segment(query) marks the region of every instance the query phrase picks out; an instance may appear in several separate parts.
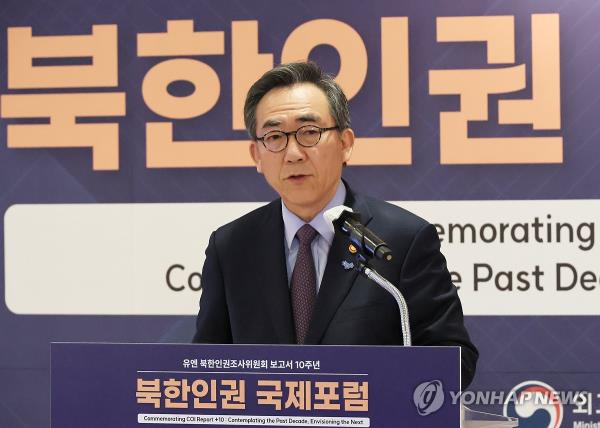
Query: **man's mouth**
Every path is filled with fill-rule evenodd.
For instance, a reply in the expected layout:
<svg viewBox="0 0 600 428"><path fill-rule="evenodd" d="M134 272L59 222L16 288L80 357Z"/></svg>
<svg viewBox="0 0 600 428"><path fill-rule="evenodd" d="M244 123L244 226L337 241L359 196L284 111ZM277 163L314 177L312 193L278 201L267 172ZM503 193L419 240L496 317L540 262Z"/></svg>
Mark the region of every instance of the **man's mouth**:
<svg viewBox="0 0 600 428"><path fill-rule="evenodd" d="M292 174L294 175L289 175L287 178L287 180L289 180L293 182L298 182L303 180L309 176L305 174Z"/></svg>

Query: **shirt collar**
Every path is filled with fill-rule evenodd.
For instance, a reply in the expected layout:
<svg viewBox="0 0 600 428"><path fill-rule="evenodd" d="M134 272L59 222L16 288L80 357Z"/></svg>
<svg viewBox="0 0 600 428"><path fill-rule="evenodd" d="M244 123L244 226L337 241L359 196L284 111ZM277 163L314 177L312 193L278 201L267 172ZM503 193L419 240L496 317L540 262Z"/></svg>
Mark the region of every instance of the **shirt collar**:
<svg viewBox="0 0 600 428"><path fill-rule="evenodd" d="M309 223L330 246L334 237L334 233L324 218L322 214L329 209L336 206L344 204L346 193L346 189L342 181L340 179L336 192L333 197L329 202ZM282 215L284 224L286 244L289 251L294 238L298 230L306 223L288 209L282 200Z"/></svg>

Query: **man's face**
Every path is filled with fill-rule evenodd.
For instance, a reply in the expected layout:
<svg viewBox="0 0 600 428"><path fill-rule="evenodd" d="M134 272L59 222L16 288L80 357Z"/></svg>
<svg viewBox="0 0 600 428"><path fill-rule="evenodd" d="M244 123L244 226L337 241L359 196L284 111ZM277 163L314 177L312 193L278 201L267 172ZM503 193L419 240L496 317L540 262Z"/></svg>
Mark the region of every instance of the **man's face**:
<svg viewBox="0 0 600 428"><path fill-rule="evenodd" d="M286 149L277 153L269 152L260 141L251 143L250 152L259 173L263 174L270 185L280 196L290 210L306 221L310 221L329 201L334 195L341 176L343 163L349 161L354 141L354 135L351 129L323 131L319 143L315 146L306 148L298 144L294 136L290 135ZM268 92L257 105L256 114L256 135L261 137L269 131L278 130L286 132L294 131L304 125L313 125L323 128L337 126L330 112L328 101L323 91L313 84L303 83L287 87L276 88Z"/></svg>

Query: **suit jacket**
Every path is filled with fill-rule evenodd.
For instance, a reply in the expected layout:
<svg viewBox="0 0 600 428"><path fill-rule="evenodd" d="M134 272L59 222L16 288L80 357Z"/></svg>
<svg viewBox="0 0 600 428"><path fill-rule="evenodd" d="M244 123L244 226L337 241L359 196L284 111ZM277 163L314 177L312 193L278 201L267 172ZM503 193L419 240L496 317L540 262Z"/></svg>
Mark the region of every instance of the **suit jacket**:
<svg viewBox="0 0 600 428"><path fill-rule="evenodd" d="M216 230L210 238L202 274L202 293L194 342L214 343L281 344L295 344L295 333L286 267L284 230L280 198ZM442 255L438 236L434 227L416 215L389 203L354 193L348 188L345 204L361 214L363 223L387 242L394 255L392 262L373 261L369 264L400 289L408 304L413 345L461 345L462 373L462 387L466 388L473 378L478 354L464 326L461 304ZM397 304L391 295L354 270L344 270L342 261L351 259L348 250L349 238L337 231L331 246L305 344L402 345L402 337Z"/></svg>

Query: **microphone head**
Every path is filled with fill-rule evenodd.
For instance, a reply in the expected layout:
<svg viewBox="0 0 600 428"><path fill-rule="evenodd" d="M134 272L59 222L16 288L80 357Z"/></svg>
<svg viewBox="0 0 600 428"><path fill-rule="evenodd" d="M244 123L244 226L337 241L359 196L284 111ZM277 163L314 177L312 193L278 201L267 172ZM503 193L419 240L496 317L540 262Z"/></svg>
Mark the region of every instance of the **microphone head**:
<svg viewBox="0 0 600 428"><path fill-rule="evenodd" d="M345 211L348 211L349 213L353 213L353 209L344 205L340 205L329 209L324 212L323 216L329 226L331 231L335 233L334 225L333 223L340 218Z"/></svg>

